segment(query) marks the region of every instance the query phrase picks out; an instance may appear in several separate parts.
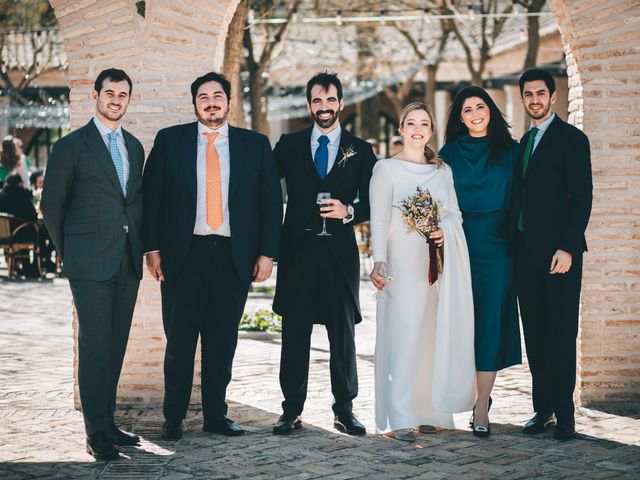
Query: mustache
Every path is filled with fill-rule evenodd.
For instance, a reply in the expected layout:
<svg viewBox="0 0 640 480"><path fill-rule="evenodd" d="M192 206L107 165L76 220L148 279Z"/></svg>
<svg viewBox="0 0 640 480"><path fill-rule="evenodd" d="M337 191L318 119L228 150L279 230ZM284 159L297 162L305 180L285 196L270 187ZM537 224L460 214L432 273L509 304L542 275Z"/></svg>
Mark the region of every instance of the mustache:
<svg viewBox="0 0 640 480"><path fill-rule="evenodd" d="M328 113L332 115L335 115L336 113L336 111L330 110L323 110L316 112L316 114L314 115L318 116L322 114Z"/></svg>
<svg viewBox="0 0 640 480"><path fill-rule="evenodd" d="M204 109L205 112L214 111L219 111L221 110L220 107L216 106L209 106Z"/></svg>

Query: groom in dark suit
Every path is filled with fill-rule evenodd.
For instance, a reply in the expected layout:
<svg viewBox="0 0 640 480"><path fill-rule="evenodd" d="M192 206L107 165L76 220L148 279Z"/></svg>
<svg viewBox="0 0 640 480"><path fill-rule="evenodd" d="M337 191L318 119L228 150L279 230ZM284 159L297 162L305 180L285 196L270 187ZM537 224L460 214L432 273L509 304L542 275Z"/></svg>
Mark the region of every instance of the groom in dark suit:
<svg viewBox="0 0 640 480"><path fill-rule="evenodd" d="M338 118L344 106L341 83L336 74L320 73L307 82L307 107L314 120L313 127L281 137L274 150L280 176L286 180L288 200L282 235L282 244L273 310L283 316L280 383L284 396L283 413L274 427L274 434L284 434L301 427L300 415L306 401L311 335L314 322L326 325L330 345L330 368L335 428L353 435L365 435L365 428L352 413L352 401L358 393L354 328L361 320L359 304L359 256L353 226L369 219L369 183L375 158L370 144L352 135L341 127ZM332 196L320 210L316 203L319 192L328 193ZM322 217L326 218L326 228L331 236L318 236L323 227Z"/></svg>
<svg viewBox="0 0 640 480"><path fill-rule="evenodd" d="M163 321L167 341L164 365L165 385L163 439L178 440L182 435L182 422L189 406L197 341L200 336L202 351L202 406L205 431L231 436L242 435L244 430L227 417L226 390L231 378L232 363L237 342L237 331L251 281L262 282L271 276L273 258L277 256L282 218L282 196L276 166L268 139L263 135L227 124L231 84L220 74L211 72L195 80L191 86L192 100L198 121L170 127L158 132L144 171L144 237L147 265L154 278L161 281Z"/></svg>
<svg viewBox="0 0 640 480"><path fill-rule="evenodd" d="M142 270L142 173L144 154L142 144L119 124L129 105L132 81L123 70L111 69L99 73L92 96L96 103L96 115L87 125L60 139L53 148L48 163L41 204L45 224L52 240L64 263L63 272L68 277L78 317L78 379L82 409L87 436L87 451L98 460L112 460L120 456L115 445L136 445L139 440L137 436L119 430L114 423L114 416L117 386L127 343Z"/></svg>
<svg viewBox="0 0 640 480"><path fill-rule="evenodd" d="M535 415L523 428L525 434L538 434L555 425L554 438L564 440L576 437L575 429L573 395L576 378L576 345L582 272L582 257L587 248L584 234L589 220L592 202L592 178L589 141L583 132L561 120L551 109L556 100L555 83L550 74L543 70L534 69L524 73L519 81L523 104L532 121L531 127L521 140L521 152L515 168L511 209L514 243L514 262L516 283L529 365L533 382L533 404Z"/></svg>

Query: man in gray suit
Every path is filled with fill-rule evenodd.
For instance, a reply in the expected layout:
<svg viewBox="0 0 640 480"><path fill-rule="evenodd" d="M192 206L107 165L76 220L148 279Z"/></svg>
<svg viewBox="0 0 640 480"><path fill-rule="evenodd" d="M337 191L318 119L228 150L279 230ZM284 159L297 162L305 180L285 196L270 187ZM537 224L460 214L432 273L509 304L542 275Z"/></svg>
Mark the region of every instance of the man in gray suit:
<svg viewBox="0 0 640 480"><path fill-rule="evenodd" d="M41 202L45 224L55 245L63 260L63 272L68 277L78 317L78 374L80 395L87 438L87 452L99 460L111 460L119 457L118 445L136 445L139 440L138 436L121 431L114 422L116 392L142 272L142 244L140 235L142 215L142 175L144 152L141 143L119 125L130 102L132 81L123 70L109 69L99 73L92 96L96 103L96 114L89 123L58 141L51 152Z"/></svg>

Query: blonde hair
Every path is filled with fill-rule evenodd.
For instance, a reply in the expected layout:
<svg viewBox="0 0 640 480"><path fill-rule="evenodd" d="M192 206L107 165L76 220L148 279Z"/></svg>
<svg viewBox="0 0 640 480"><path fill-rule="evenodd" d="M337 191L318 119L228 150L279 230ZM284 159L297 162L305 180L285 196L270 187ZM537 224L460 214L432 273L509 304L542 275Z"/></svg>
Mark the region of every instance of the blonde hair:
<svg viewBox="0 0 640 480"><path fill-rule="evenodd" d="M412 102L404 107L401 113L400 120L399 129L403 128L405 119L410 112L417 110L425 111L428 115L431 123L432 134L435 134L435 128L433 115L428 106L421 102ZM436 165L438 167L442 166L442 160L437 156L435 151L430 147L428 141L424 148L424 153L427 163Z"/></svg>

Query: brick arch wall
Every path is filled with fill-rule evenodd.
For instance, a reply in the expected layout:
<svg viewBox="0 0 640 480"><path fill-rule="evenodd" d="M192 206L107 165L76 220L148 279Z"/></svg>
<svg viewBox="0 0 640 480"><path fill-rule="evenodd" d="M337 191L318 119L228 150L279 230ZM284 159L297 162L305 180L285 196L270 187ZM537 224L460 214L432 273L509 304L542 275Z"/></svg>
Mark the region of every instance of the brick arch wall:
<svg viewBox="0 0 640 480"><path fill-rule="evenodd" d="M549 4L558 20L566 50L570 92L570 121L585 131L591 142L594 188L593 212L587 233L589 251L585 256L579 341L579 374L577 391L582 404L640 399L640 260L638 255L640 248L640 46L640 6L637 1L605 0L550 0Z"/></svg>
<svg viewBox="0 0 640 480"><path fill-rule="evenodd" d="M640 231L637 218L640 211L640 71L640 8L635 0L548 0L559 23L566 47L570 90L570 121L584 130L591 139L595 194L593 216L587 233L590 250L585 260L581 327L579 338L579 369L578 392L582 403L640 399L640 262L638 258ZM70 64L72 127L77 128L90 118L94 108L89 96L94 78L101 69L113 66L127 69L134 81L134 93L126 124L150 149L156 130L167 125L189 121L193 118L188 89L190 81L204 71L221 68L227 28L239 0L174 0L170 2L147 1L146 19L137 15L134 0L50 0L60 23ZM119 392L120 402L158 404L162 398L162 359L164 348L158 286L146 278L141 287Z"/></svg>

